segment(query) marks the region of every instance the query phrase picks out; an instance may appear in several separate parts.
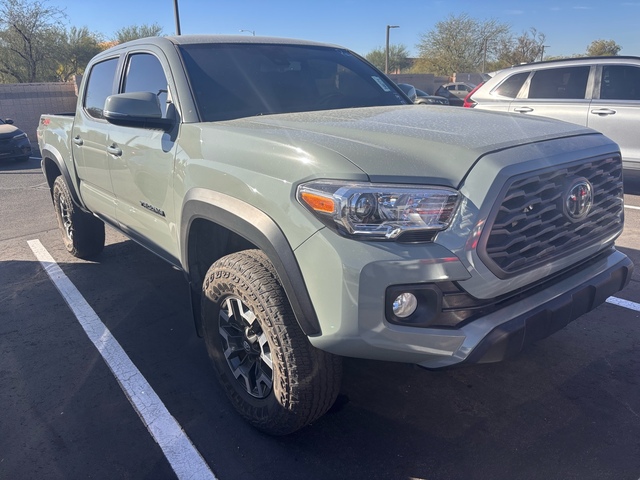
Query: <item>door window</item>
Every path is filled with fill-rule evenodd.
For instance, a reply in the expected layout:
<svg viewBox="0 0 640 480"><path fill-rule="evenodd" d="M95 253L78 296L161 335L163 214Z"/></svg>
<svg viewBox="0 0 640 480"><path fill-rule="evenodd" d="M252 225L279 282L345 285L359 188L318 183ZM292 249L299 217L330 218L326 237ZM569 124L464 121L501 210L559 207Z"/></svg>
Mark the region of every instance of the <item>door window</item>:
<svg viewBox="0 0 640 480"><path fill-rule="evenodd" d="M528 76L530 72L524 72L513 75L508 78L494 90L494 93L501 96L509 98L516 98L517 95Z"/></svg>
<svg viewBox="0 0 640 480"><path fill-rule="evenodd" d="M600 95L600 99L611 100L640 100L640 68L632 66L618 65L603 65Z"/></svg>
<svg viewBox="0 0 640 480"><path fill-rule="evenodd" d="M531 81L528 98L533 99L584 99L590 69L589 65L579 67L555 68L540 70L535 72Z"/></svg>
<svg viewBox="0 0 640 480"><path fill-rule="evenodd" d="M153 55L145 53L130 55L124 84L123 93L140 92L153 92L158 98L163 117L165 119L167 115L168 97L168 83L161 64L157 57Z"/></svg>
<svg viewBox="0 0 640 480"><path fill-rule="evenodd" d="M89 75L84 102L84 107L87 113L92 117L100 119L104 118L103 113L104 105L107 97L113 94L113 89L114 79L118 63L118 58L114 58L98 63L93 66Z"/></svg>

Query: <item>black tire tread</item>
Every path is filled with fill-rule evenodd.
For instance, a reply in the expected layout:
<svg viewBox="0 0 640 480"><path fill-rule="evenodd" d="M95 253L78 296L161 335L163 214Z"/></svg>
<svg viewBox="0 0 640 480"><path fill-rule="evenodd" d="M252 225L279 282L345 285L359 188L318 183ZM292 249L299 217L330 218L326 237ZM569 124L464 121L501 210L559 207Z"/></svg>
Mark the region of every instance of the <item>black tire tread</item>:
<svg viewBox="0 0 640 480"><path fill-rule="evenodd" d="M313 347L297 324L274 268L264 253L258 250L246 250L222 258L213 264L207 274L204 289L203 302L220 300L231 292L253 307L272 346L272 357L274 369L274 389L271 396L276 395L280 407L267 416L260 416L261 407L247 404L228 379L221 375L222 383L236 409L253 425L264 432L277 435L292 433L319 418L332 406L339 392L342 369L341 358ZM215 347L209 339L218 332L205 335L210 349ZM279 373L280 383L276 385L276 367ZM205 330L212 319L204 322ZM212 357L216 364L216 353Z"/></svg>
<svg viewBox="0 0 640 480"><path fill-rule="evenodd" d="M105 227L103 222L99 219L88 213L81 210L73 203L71 194L67 185L62 176L58 176L54 182L53 187L53 199L60 230L62 234L65 247L70 254L78 258L85 259L90 259L95 257L103 251L105 243ZM62 220L59 211L59 197L63 197L70 212L71 220L73 227L73 240L69 239L66 234L62 225Z"/></svg>

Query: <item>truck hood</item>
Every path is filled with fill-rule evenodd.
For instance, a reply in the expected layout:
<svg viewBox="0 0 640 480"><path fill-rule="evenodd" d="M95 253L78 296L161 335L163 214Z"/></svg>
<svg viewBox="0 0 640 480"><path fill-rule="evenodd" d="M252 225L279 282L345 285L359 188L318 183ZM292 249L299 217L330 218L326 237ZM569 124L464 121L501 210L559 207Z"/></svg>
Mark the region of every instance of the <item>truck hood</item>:
<svg viewBox="0 0 640 480"><path fill-rule="evenodd" d="M520 145L569 136L594 135L594 131L577 125L539 118L451 107L417 105L413 106L377 107L285 114L247 118L233 121L235 127L252 129L251 134L304 149L309 144L336 152L367 174L372 181L431 181L456 187L479 158L488 153Z"/></svg>

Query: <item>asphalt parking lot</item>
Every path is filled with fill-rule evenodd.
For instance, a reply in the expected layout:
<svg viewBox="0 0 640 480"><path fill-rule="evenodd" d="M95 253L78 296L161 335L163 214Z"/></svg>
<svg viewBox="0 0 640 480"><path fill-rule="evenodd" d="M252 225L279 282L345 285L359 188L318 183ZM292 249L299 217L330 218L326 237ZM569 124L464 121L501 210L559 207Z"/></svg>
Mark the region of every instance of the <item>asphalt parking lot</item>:
<svg viewBox="0 0 640 480"><path fill-rule="evenodd" d="M640 293L640 269L636 268L631 284L612 300L507 362L436 372L425 371L409 365L347 359L342 392L334 409L314 424L290 437L274 438L256 432L236 415L216 383L203 342L196 337L191 320L186 285L181 274L112 229L107 231L107 247L98 262L77 260L66 253L59 236L51 203L37 159L25 164L0 164L0 420L0 479L136 478L304 479L594 479L637 480L640 476ZM625 182L626 228L616 245L638 265L640 257L640 172L627 175ZM66 280L78 292L65 299L53 283Z"/></svg>

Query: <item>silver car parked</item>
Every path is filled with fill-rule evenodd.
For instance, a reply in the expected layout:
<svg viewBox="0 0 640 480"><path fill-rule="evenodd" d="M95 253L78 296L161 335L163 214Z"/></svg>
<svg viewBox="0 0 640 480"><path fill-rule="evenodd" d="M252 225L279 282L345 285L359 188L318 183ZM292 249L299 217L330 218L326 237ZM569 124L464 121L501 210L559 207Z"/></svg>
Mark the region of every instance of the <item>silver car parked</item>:
<svg viewBox="0 0 640 480"><path fill-rule="evenodd" d="M474 89L476 85L465 82L452 82L443 85L439 88L449 91L452 94L459 98L463 99Z"/></svg>
<svg viewBox="0 0 640 480"><path fill-rule="evenodd" d="M640 136L637 131L640 124L640 57L619 56L615 57L589 57L558 60L520 65L497 72L466 99L469 107L548 117L590 127L603 133L619 144L625 169L640 169Z"/></svg>

